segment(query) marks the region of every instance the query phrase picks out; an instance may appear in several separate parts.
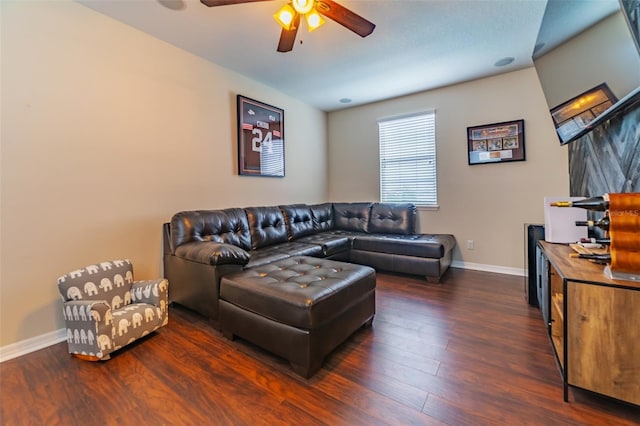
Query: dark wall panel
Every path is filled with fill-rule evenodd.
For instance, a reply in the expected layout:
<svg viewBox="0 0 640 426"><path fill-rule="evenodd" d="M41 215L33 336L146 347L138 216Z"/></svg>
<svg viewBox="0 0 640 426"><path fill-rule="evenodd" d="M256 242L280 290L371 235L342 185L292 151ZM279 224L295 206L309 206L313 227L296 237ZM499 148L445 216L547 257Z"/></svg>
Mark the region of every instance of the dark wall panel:
<svg viewBox="0 0 640 426"><path fill-rule="evenodd" d="M588 134L568 145L569 152L570 196L597 196L610 192L640 192L640 101L623 113L615 117L601 125Z"/></svg>

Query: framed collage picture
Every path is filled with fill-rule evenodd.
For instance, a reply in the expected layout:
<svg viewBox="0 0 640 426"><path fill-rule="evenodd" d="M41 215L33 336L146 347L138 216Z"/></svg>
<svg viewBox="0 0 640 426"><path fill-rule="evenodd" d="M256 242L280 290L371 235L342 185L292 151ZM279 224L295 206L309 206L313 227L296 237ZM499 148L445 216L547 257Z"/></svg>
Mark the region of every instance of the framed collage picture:
<svg viewBox="0 0 640 426"><path fill-rule="evenodd" d="M468 161L469 165L504 162L519 161L525 161L524 119L518 120L477 126L467 127L468 149Z"/></svg>
<svg viewBox="0 0 640 426"><path fill-rule="evenodd" d="M243 96L238 94L237 99L238 129L238 169L240 175L276 177L285 177L284 110Z"/></svg>

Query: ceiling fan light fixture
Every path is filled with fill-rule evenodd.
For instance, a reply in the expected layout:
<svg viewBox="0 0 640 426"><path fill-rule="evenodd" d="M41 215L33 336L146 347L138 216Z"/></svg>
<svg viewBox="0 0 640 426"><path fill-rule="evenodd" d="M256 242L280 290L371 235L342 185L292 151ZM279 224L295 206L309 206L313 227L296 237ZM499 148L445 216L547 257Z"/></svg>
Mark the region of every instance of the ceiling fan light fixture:
<svg viewBox="0 0 640 426"><path fill-rule="evenodd" d="M307 27L309 31L309 32L313 31L321 26L325 23L325 21L318 12L314 9L313 10L305 15L305 18L307 23Z"/></svg>
<svg viewBox="0 0 640 426"><path fill-rule="evenodd" d="M293 26L294 19L296 12L290 4L286 4L286 5L282 7L279 11L274 14L274 18L283 29L288 30L292 29L292 24Z"/></svg>
<svg viewBox="0 0 640 426"><path fill-rule="evenodd" d="M314 0L292 0L292 4L295 11L303 15L305 15L310 12L314 7Z"/></svg>

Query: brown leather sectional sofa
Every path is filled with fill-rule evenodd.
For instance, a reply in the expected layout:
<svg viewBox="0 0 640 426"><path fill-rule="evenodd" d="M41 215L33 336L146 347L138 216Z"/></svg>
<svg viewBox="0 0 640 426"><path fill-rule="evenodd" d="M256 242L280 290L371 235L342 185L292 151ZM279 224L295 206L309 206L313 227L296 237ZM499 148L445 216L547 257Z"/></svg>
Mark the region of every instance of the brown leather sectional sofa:
<svg viewBox="0 0 640 426"><path fill-rule="evenodd" d="M264 207L232 208L220 210L183 211L174 215L169 223L163 224L164 244L164 274L171 284L170 300L210 317L216 324L218 319L220 282L223 276L296 256L310 256L367 265L380 270L425 276L430 281L438 282L451 263L452 250L456 243L453 234L416 234L417 210L413 204L366 203L327 203L315 205L302 204Z"/></svg>

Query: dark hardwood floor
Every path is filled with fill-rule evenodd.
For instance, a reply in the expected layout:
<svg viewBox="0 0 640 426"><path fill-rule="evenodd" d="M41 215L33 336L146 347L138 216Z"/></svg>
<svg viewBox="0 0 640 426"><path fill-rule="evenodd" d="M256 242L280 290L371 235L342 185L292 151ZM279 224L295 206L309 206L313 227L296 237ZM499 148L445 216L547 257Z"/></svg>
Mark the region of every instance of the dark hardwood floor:
<svg viewBox="0 0 640 426"><path fill-rule="evenodd" d="M570 389L570 403L563 402L561 380L539 311L526 305L523 293L524 278L451 268L441 284L429 284L420 278L378 273L376 317L372 328L361 329L328 357L322 370L308 381L295 375L286 362L240 340L230 342L198 315L173 305L168 326L114 355L110 361L94 363L69 357L65 342L0 364L0 423L4 425L77 425L85 424L130 425L203 425L207 424L250 425L403 425L407 424L452 425L634 425L640 423L640 409L576 389Z"/></svg>

